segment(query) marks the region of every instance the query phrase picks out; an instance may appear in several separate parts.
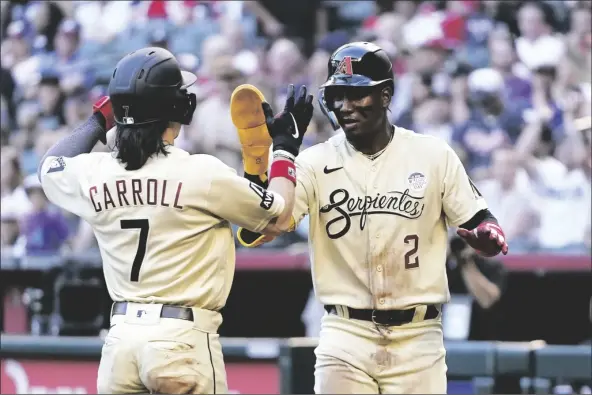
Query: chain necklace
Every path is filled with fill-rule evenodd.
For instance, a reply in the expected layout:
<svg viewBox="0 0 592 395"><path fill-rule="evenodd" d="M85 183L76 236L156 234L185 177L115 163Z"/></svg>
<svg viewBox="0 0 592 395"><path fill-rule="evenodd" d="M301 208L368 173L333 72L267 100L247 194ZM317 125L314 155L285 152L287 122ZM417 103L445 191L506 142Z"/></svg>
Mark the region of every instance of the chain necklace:
<svg viewBox="0 0 592 395"><path fill-rule="evenodd" d="M353 148L372 161L379 157L382 153L384 153L392 141L395 131L394 132L394 127L395 126L391 125L392 129L392 132L389 141L385 147L379 151L373 154L365 154L360 151L359 151L352 145Z"/></svg>

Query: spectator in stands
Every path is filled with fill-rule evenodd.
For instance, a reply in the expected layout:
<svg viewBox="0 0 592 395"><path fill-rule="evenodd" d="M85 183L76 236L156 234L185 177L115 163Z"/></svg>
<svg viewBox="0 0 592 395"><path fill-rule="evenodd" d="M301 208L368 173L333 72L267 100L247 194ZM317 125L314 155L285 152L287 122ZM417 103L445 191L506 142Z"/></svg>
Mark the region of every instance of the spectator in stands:
<svg viewBox="0 0 592 395"><path fill-rule="evenodd" d="M150 31L149 36L149 46L154 47L158 47L163 48L169 50L169 40L170 38L166 28L160 26Z"/></svg>
<svg viewBox="0 0 592 395"><path fill-rule="evenodd" d="M578 254L589 252L587 247L591 223L591 194L590 169L588 163L589 147L582 143L582 138L573 125L567 125L566 133L554 141L547 127L540 121L529 124L517 144L518 157L532 180L534 195L534 205L537 210L539 226L537 239L540 250L547 252L570 253ZM590 106L589 102L582 100L579 105L567 106L566 110L582 112ZM568 118L577 119L576 115Z"/></svg>
<svg viewBox="0 0 592 395"><path fill-rule="evenodd" d="M100 253L95 235L91 225L86 221L81 219L79 225L76 230L73 234L71 241L71 249L74 254L79 254L88 253L89 251L93 252Z"/></svg>
<svg viewBox="0 0 592 395"><path fill-rule="evenodd" d="M398 0L392 2L392 10L397 14L402 16L406 20L404 21L408 21L416 14L419 3L415 1L411 0Z"/></svg>
<svg viewBox="0 0 592 395"><path fill-rule="evenodd" d="M373 30L376 35L376 40L377 44L386 51L389 52L389 50L395 54L404 49L405 45L402 32L405 21L404 17L396 13L388 12L380 15L377 19Z"/></svg>
<svg viewBox="0 0 592 395"><path fill-rule="evenodd" d="M60 80L57 74L51 70L47 70L42 72L40 81L37 88L38 90L37 98L40 109L39 125L41 129L49 131L59 129L65 122L63 111L63 106L64 96L60 86Z"/></svg>
<svg viewBox="0 0 592 395"><path fill-rule="evenodd" d="M28 60L31 55L31 48L27 22L23 20L12 21L8 26L6 38L2 44L2 66L8 68L12 68L22 62Z"/></svg>
<svg viewBox="0 0 592 395"><path fill-rule="evenodd" d="M89 89L94 85L94 77L91 68L91 59L84 58L80 51L81 42L80 39L80 25L74 19L64 19L60 25L55 38L55 50L45 56L42 61L42 67L45 69L51 69L55 71L59 77L67 77L71 79L76 79L79 85L84 86Z"/></svg>
<svg viewBox="0 0 592 395"><path fill-rule="evenodd" d="M3 209L0 215L0 252L4 255L12 255L13 249L19 237L19 231L18 220L17 215L10 210L5 210Z"/></svg>
<svg viewBox="0 0 592 395"><path fill-rule="evenodd" d="M131 1L100 1L87 1L81 2L75 6L73 17L80 24L81 30L81 39L85 45L100 44L108 43L115 39L119 34L123 32L129 23L131 18L132 10Z"/></svg>
<svg viewBox="0 0 592 395"><path fill-rule="evenodd" d="M22 185L23 178L20 163L18 151L13 147L3 147L0 156L1 163L0 180L0 192L1 196L0 211L6 211L15 214L19 220L30 210L30 203L26 193Z"/></svg>
<svg viewBox="0 0 592 395"><path fill-rule="evenodd" d="M31 43L31 29L26 20L18 20L10 23L8 27L8 36L6 40L2 45L2 64L11 71L11 77L18 86L30 85L40 66L40 56L33 55Z"/></svg>
<svg viewBox="0 0 592 395"><path fill-rule="evenodd" d="M25 241L25 247L26 255L30 256L49 255L54 255L60 252L69 235L68 226L64 216L60 211L51 206L44 193L36 173L26 177L23 183L24 188L32 204L32 209L24 218L22 231Z"/></svg>
<svg viewBox="0 0 592 395"><path fill-rule="evenodd" d="M210 18L203 18L198 21L197 14L197 5L193 2L182 1L177 3L177 13L178 17L175 21L169 42L171 51L176 54L179 53L192 53L201 58L203 44L207 37L220 33L220 26L216 21Z"/></svg>
<svg viewBox="0 0 592 395"><path fill-rule="evenodd" d="M75 90L69 95L66 98L64 102L64 107L65 129L71 131L82 123L91 116L91 112L92 106L89 99L89 94L83 89L80 88Z"/></svg>
<svg viewBox="0 0 592 395"><path fill-rule="evenodd" d="M515 67L517 60L517 56L515 51L514 44L511 37L503 32L498 32L490 37L488 44L490 65L491 68L501 73L504 79L505 90L504 95L504 101L508 103L512 103L516 101L530 101L532 90L530 82L515 73Z"/></svg>
<svg viewBox="0 0 592 395"><path fill-rule="evenodd" d="M114 53L125 54L144 47L148 45L148 36L152 26L147 22L145 6L148 2L136 2L132 1L130 5L130 15L128 21L121 32L117 35L115 40L111 41L108 46Z"/></svg>
<svg viewBox="0 0 592 395"><path fill-rule="evenodd" d="M259 59L256 53L247 47L247 41L246 32L243 25L238 21L227 17L220 20L221 30L221 34L227 38L231 46L232 52L234 55L235 66L246 76L254 76L260 69Z"/></svg>
<svg viewBox="0 0 592 395"><path fill-rule="evenodd" d="M592 83L592 76L590 72L592 68L592 35L590 2L579 2L571 12L571 18L570 29L565 38L566 56L562 58L560 66L558 71L558 75L561 91L570 86L576 86L585 83Z"/></svg>
<svg viewBox="0 0 592 395"><path fill-rule="evenodd" d="M211 35L205 39L202 49L202 55L200 59L200 63L198 73L198 83L197 92L198 100L201 100L208 96L215 88L214 78L215 68L214 64L222 57L228 57L233 55L232 51L232 47L227 37L220 35Z"/></svg>
<svg viewBox="0 0 592 395"><path fill-rule="evenodd" d="M243 3L247 11L254 15L260 23L262 32L273 39L281 37L301 38L302 44L300 49L307 57L314 51L314 43L315 25L317 18L317 13L321 0L301 0L294 2L279 2L276 0L257 0Z"/></svg>
<svg viewBox="0 0 592 395"><path fill-rule="evenodd" d="M476 184L481 194L486 197L489 207L496 212L499 223L507 229L506 235L513 253L525 252L533 249L536 243L532 230L537 224L537 214L533 205L532 187L527 174L519 165L519 159L517 153L512 149L499 149L492 155L492 167L491 177Z"/></svg>
<svg viewBox="0 0 592 395"><path fill-rule="evenodd" d="M528 1L521 6L518 12L518 24L520 35L516 40L516 46L517 54L521 62L525 64L530 70L539 65L533 64L533 60L537 59L540 55L548 52L557 53L560 58L565 50L563 41L558 37L553 35L553 31L551 25L551 18L550 11L546 5L542 2Z"/></svg>
<svg viewBox="0 0 592 395"><path fill-rule="evenodd" d="M0 121L2 125L2 136L3 138L7 137L7 133L16 126L15 123L15 118L16 108L15 97L16 85L9 69L2 67L0 70L0 97L2 101L2 117Z"/></svg>
<svg viewBox="0 0 592 395"><path fill-rule="evenodd" d="M297 90L299 84L303 84L307 80L306 71L304 68L306 60L302 52L298 46L294 41L284 38L280 38L272 44L267 55L267 66L269 69L268 84L271 83L275 88L272 94L274 96L266 98L272 102L272 108L282 108L285 102L285 96L287 93L287 87L290 83L294 84Z"/></svg>
<svg viewBox="0 0 592 395"><path fill-rule="evenodd" d="M39 159L34 149L34 144L40 133L38 125L39 115L39 107L35 102L30 101L21 103L17 111L17 122L19 130L12 134L11 144L17 149L20 154L19 158L24 175L36 173Z"/></svg>
<svg viewBox="0 0 592 395"><path fill-rule="evenodd" d="M9 145L9 138L11 131L12 127L11 122L11 117L9 113L7 102L4 96L0 96L0 145L3 147Z"/></svg>
<svg viewBox="0 0 592 395"><path fill-rule="evenodd" d="M25 5L25 12L24 16L28 22L32 24L35 30L33 42L34 51L42 53L50 52L54 50L55 38L57 34L58 28L65 16L63 11L55 2L49 1L32 1Z"/></svg>
<svg viewBox="0 0 592 395"><path fill-rule="evenodd" d="M450 9L454 4L456 8L460 8L458 12L465 16L465 32L466 36L459 57L473 68L478 68L487 67L488 62L492 60L491 54L487 50L487 42L494 28L495 23L493 19L486 11L483 2L475 1L476 2L457 1L447 3Z"/></svg>
<svg viewBox="0 0 592 395"><path fill-rule="evenodd" d="M542 251L547 252L572 253L578 254L589 253L590 221L590 197L590 174L585 171L582 165L585 159L582 146L566 138L557 148L556 158L548 157L535 163L532 170L536 181L535 190L537 194L537 206L539 210L540 223L539 234L539 245Z"/></svg>
<svg viewBox="0 0 592 395"><path fill-rule="evenodd" d="M418 79L432 92L436 94L446 94L449 88L450 78L445 67L446 61L449 54L447 47L438 41L431 39L428 35L428 39L418 38L414 38L416 47L411 47L407 62L407 72L398 79L391 106L391 120L398 120L405 112L410 111L415 104L413 91L416 87ZM413 37L409 31L413 29L410 21L404 28L409 30L405 35L407 40ZM421 26L415 26L416 29L421 29ZM422 36L416 30L415 34ZM406 40L406 45L411 45Z"/></svg>
<svg viewBox="0 0 592 395"><path fill-rule="evenodd" d="M502 98L504 86L504 80L500 73L492 69L479 69L472 72L468 77L469 99L471 103L471 114L468 121L458 126L454 132L453 141L459 151L460 158L465 160L466 166L475 179L486 178L492 154L496 149L509 145L511 141L511 136L518 136L523 126L522 109L512 105L504 105Z"/></svg>
<svg viewBox="0 0 592 395"><path fill-rule="evenodd" d="M244 76L233 63L234 57L218 57L212 67L212 75L215 89L196 109L191 128L187 128L188 136L194 144L193 152L210 154L214 155L226 164L241 173L243 168L240 142L230 116L230 98L234 88L244 82Z"/></svg>
<svg viewBox="0 0 592 395"><path fill-rule="evenodd" d="M409 73L403 78L407 78L407 81L411 83L410 90L411 105L394 121L395 124L404 128L413 129L414 125L414 117L413 119L414 110L430 97L434 95L431 87L432 85L431 77L428 75L423 75L415 73Z"/></svg>
<svg viewBox="0 0 592 395"><path fill-rule="evenodd" d="M430 95L418 105L413 107L413 126L410 128L418 133L429 135L440 138L450 144L454 128L451 119L451 106L449 97L442 95Z"/></svg>
<svg viewBox="0 0 592 395"><path fill-rule="evenodd" d="M450 99L450 115L453 125L457 125L462 124L468 120L470 116L468 78L469 74L473 71L472 67L468 64L460 62L455 62L450 73L451 78L449 91Z"/></svg>
<svg viewBox="0 0 592 395"><path fill-rule="evenodd" d="M549 54L532 63L534 67L531 71L532 89L531 101L532 109L530 116L534 116L542 122L544 126L550 130L554 139L558 139L562 136L559 135L563 129L561 99L564 93L559 91L560 87L557 82L557 68L560 58L554 56Z"/></svg>

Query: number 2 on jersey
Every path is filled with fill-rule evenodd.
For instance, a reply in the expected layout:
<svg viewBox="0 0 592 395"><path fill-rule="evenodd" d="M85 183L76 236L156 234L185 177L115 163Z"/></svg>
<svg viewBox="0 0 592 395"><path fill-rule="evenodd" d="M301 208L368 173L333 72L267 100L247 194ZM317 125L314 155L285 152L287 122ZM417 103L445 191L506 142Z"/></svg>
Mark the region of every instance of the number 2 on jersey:
<svg viewBox="0 0 592 395"><path fill-rule="evenodd" d="M120 220L121 229L140 229L139 240L137 249L135 257L132 266L130 277L130 281L135 282L139 282L139 274L143 261L145 257L147 242L148 235L149 231L149 223L148 219L136 219L132 220Z"/></svg>
<svg viewBox="0 0 592 395"><path fill-rule="evenodd" d="M404 255L405 265L405 269L413 269L419 267L419 260L418 256L413 256L418 252L419 237L416 234L408 235L404 238L404 244L411 245L411 249Z"/></svg>

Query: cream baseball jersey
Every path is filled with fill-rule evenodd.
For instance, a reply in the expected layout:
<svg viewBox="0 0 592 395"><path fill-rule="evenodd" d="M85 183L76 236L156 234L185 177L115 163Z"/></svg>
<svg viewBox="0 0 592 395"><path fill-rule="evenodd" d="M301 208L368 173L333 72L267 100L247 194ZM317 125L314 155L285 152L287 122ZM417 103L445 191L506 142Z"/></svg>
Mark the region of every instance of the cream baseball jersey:
<svg viewBox="0 0 592 395"><path fill-rule="evenodd" d="M258 232L283 211L285 203L281 196L250 183L216 158L206 155L191 155L179 148L168 146L169 155L152 157L140 170L126 171L112 153L93 153L80 155L73 158L48 157L43 164L41 180L44 191L51 202L81 217L91 224L100 248L107 287L113 300L178 305L218 310L224 306L233 280L235 264L235 250L230 222Z"/></svg>
<svg viewBox="0 0 592 395"><path fill-rule="evenodd" d="M422 304L445 303L449 298L445 264L448 243L447 225L458 226L469 220L479 211L487 208L486 202L469 178L459 158L447 143L437 138L418 134L396 126L393 139L381 155L373 160L355 150L341 133L322 143L303 151L296 159L298 181L293 219L297 224L307 213L310 217L309 238L313 279L316 293L321 303L363 309L403 309Z"/></svg>

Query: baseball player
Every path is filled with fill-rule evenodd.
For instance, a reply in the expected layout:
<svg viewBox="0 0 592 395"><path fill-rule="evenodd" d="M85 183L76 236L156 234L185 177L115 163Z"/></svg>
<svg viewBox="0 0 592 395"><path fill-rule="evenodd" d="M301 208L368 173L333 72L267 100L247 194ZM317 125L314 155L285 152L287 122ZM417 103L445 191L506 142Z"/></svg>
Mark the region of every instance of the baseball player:
<svg viewBox="0 0 592 395"><path fill-rule="evenodd" d="M341 132L324 143L309 148L299 154L296 161L298 178L293 219L294 227L307 214L310 221L309 237L315 293L326 310L316 351L315 393L447 393L445 353L441 321L441 306L449 300L445 263L448 240L447 226L458 227L457 233L485 257L509 252L503 231L487 208L485 200L469 178L455 152L442 140L391 125L386 117L394 86L392 65L385 51L371 43L356 42L342 46L333 53L329 62L329 78L319 91L319 103L335 128L342 128ZM244 230L239 230L239 240L246 245L255 246L270 238L261 235L242 241Z"/></svg>
<svg viewBox="0 0 592 395"><path fill-rule="evenodd" d="M294 156L288 152L297 152L309 121L301 111L307 98L305 90L296 101L294 95L289 97L284 111L274 117L269 105L244 110L264 114L263 123L274 148L268 191L258 187L212 156L191 155L173 145L182 125L190 124L195 107L195 96L186 90L197 79L192 73L181 72L177 61L170 52L161 48L146 48L128 54L117 65L109 84L109 95L98 102L90 119L50 149L42 160L39 175L44 191L53 203L83 218L92 226L100 248L107 288L113 301L110 328L103 347L97 383L99 393L226 393L227 387L223 358L217 330L222 321L219 311L225 304L233 279L235 260L234 242L230 222L252 231L278 233L288 228L293 209L295 178ZM98 141L106 142L106 132L116 123L114 153L89 153Z"/></svg>

